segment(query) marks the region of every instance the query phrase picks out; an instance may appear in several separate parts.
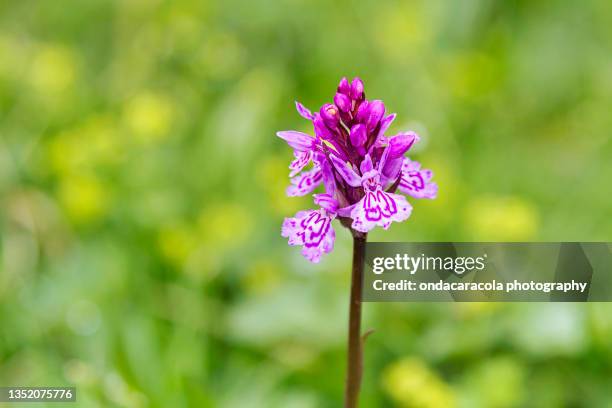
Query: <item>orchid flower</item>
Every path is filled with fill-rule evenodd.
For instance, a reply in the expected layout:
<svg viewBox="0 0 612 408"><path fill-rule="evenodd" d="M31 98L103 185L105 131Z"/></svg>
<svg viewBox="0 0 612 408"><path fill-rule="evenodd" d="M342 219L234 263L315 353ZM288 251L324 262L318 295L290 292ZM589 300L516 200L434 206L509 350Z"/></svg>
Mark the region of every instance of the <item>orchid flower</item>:
<svg viewBox="0 0 612 408"><path fill-rule="evenodd" d="M421 170L421 164L415 161L411 161L409 158L404 158L401 169L401 179L398 188L400 191L415 198L427 198L432 199L436 197L438 188L437 184L431 182L433 175L432 170Z"/></svg>
<svg viewBox="0 0 612 408"><path fill-rule="evenodd" d="M286 218L282 227L282 236L288 238L289 245L303 245L302 255L312 262L318 262L323 253L328 253L332 251L334 245L335 233L331 223L336 216L338 205L337 201L329 194L318 194L314 196L315 204L319 205L321 209L302 211L298 212L294 218Z"/></svg>
<svg viewBox="0 0 612 408"><path fill-rule="evenodd" d="M331 156L332 161L345 181L353 187L363 187L364 195L359 202L342 210L343 214L349 213L353 221L351 227L358 231L366 233L377 225L387 229L392 221L400 222L406 220L411 215L412 207L406 200L404 196L383 191L383 185L381 181L382 171L390 151L387 146L376 169L374 167L370 155L366 155L360 166L361 176L335 156Z"/></svg>
<svg viewBox="0 0 612 408"><path fill-rule="evenodd" d="M276 133L293 149L294 159L289 166L290 185L287 189L287 196L301 196L312 193L323 184L325 194L315 194L315 201L321 208L317 210L300 211L293 218L286 218L283 224L282 235L289 238L289 245L303 245L303 255L312 262L318 262L323 254L332 251L335 236L330 222L337 218L354 233L366 233L377 226L387 229L393 222L402 222L410 217L413 208L403 195L394 193L397 190L414 198L436 198L437 185L431 181L433 174L430 170L422 169L420 164L405 157L406 152L420 139L415 132L404 132L388 137L386 132L395 118L396 114L386 114L385 104L379 100L366 100L363 83L358 77L349 82L345 77L340 82L332 103L327 103L314 113L296 101L296 108L299 114L313 124L314 136L296 131L283 131Z"/></svg>

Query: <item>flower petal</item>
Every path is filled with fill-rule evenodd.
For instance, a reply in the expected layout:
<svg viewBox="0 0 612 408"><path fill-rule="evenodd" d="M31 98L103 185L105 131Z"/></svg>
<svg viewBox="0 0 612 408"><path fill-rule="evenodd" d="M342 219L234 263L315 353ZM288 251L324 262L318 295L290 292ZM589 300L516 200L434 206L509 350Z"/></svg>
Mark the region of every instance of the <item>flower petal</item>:
<svg viewBox="0 0 612 408"><path fill-rule="evenodd" d="M385 147L379 160L377 165L377 169L380 173L383 170L389 157L390 152L390 148L388 147L389 146Z"/></svg>
<svg viewBox="0 0 612 408"><path fill-rule="evenodd" d="M346 95L342 93L338 92L334 97L334 104L343 112L349 112L352 108L352 102L349 96Z"/></svg>
<svg viewBox="0 0 612 408"><path fill-rule="evenodd" d="M387 159L384 165L383 169L381 173L385 180L392 181L396 181L400 173L403 161L403 157L392 159Z"/></svg>
<svg viewBox="0 0 612 408"><path fill-rule="evenodd" d="M438 190L437 184L432 182L433 172L428 169L421 170L421 164L405 157L401 169L401 179L398 188L401 192L416 198L423 198L432 199L436 198Z"/></svg>
<svg viewBox="0 0 612 408"><path fill-rule="evenodd" d="M385 108L384 103L380 100L374 100L369 103L369 116L366 122L366 125L369 131L373 131L378 125L385 113Z"/></svg>
<svg viewBox="0 0 612 408"><path fill-rule="evenodd" d="M300 235L299 232L302 231L301 222L303 219L307 217L312 210L307 211L300 211L292 218L288 217L284 219L281 230L281 236L289 239L288 244L292 246L295 245L304 245L303 235Z"/></svg>
<svg viewBox="0 0 612 408"><path fill-rule="evenodd" d="M330 140L336 138L336 134L332 130L328 128L320 114L317 112L313 121L315 133L319 138L326 140Z"/></svg>
<svg viewBox="0 0 612 408"><path fill-rule="evenodd" d="M376 226L381 226L386 230L393 221L398 222L406 220L411 215L412 207L403 196L384 192L380 188L375 191L369 191L353 209L350 216L353 218L352 228L362 232L367 232Z"/></svg>
<svg viewBox="0 0 612 408"><path fill-rule="evenodd" d="M380 123L380 129L378 135L379 138L383 136L386 131L394 120L396 116L395 112L383 118Z"/></svg>
<svg viewBox="0 0 612 408"><path fill-rule="evenodd" d="M351 214L354 208L356 207L357 203L351 205L337 210L337 215L344 217L351 217Z"/></svg>
<svg viewBox="0 0 612 408"><path fill-rule="evenodd" d="M359 100L363 99L364 95L364 86L363 82L359 77L356 77L352 80L351 85L351 89L350 94L351 98L355 100Z"/></svg>
<svg viewBox="0 0 612 408"><path fill-rule="evenodd" d="M336 213L338 209L338 203L336 199L332 195L328 194L314 194L314 202L319 206L324 209L328 212L332 214Z"/></svg>
<svg viewBox="0 0 612 408"><path fill-rule="evenodd" d="M360 165L360 170L362 174L363 175L374 169L373 165L372 160L369 154L366 154L363 160Z"/></svg>
<svg viewBox="0 0 612 408"><path fill-rule="evenodd" d="M350 96L351 86L346 77L343 77L340 82L338 86L337 91L347 96Z"/></svg>
<svg viewBox="0 0 612 408"><path fill-rule="evenodd" d="M404 158L403 156L412 146L419 139L417 134L413 132L407 132L405 133L401 133L390 138L386 150L386 158L379 163L379 169L383 175L385 177L390 180L396 180L399 175L403 162Z"/></svg>
<svg viewBox="0 0 612 408"><path fill-rule="evenodd" d="M302 253L306 258L312 262L319 262L321 256L325 253L329 253L333 248L335 237L335 231L331 225L334 215L327 214L326 210L311 210L298 212L294 218L285 218L281 232L282 236L288 238L288 245L303 245Z"/></svg>
<svg viewBox="0 0 612 408"><path fill-rule="evenodd" d="M311 120L315 119L313 114L312 114L310 110L305 107L299 102L295 101L296 108L297 110L300 115L306 119Z"/></svg>
<svg viewBox="0 0 612 408"><path fill-rule="evenodd" d="M330 226L328 233L324 235L324 236L320 244L317 246L308 247L306 244L302 250L302 254L305 258L314 263L318 263L320 260L322 255L326 253L330 253L334 247L335 235L335 230Z"/></svg>
<svg viewBox="0 0 612 408"><path fill-rule="evenodd" d="M361 178L353 169L349 164L343 161L336 156L332 154L329 156L337 171L348 184L353 187L357 187L361 185Z"/></svg>
<svg viewBox="0 0 612 408"><path fill-rule="evenodd" d="M389 138L389 149L390 147L389 157L392 159L403 156L419 139L418 135L414 132L407 132L401 133Z"/></svg>
<svg viewBox="0 0 612 408"><path fill-rule="evenodd" d="M294 150L294 155L296 159L290 164L289 169L291 170L290 177L293 177L301 171L305 166L309 164L312 156L312 151L306 151Z"/></svg>
<svg viewBox="0 0 612 408"><path fill-rule="evenodd" d="M290 147L301 151L312 150L316 139L305 133L296 131L281 131L277 132L277 136L283 139L288 143Z"/></svg>
<svg viewBox="0 0 612 408"><path fill-rule="evenodd" d="M370 105L368 101L367 100L363 100L358 106L357 111L355 115L355 121L365 124L370 114Z"/></svg>
<svg viewBox="0 0 612 408"><path fill-rule="evenodd" d="M286 194L291 197L296 196L302 196L307 194L311 192L321 183L323 179L323 175L319 167L315 167L308 171L304 172L290 180L291 184L288 188L287 186Z"/></svg>
<svg viewBox="0 0 612 408"><path fill-rule="evenodd" d="M324 154L318 152L314 154L313 159L315 166L320 168L322 174L323 182L325 188L325 192L333 196L336 191L336 182L333 173L332 166L327 159Z"/></svg>
<svg viewBox="0 0 612 408"><path fill-rule="evenodd" d="M361 124L357 124L351 127L350 134L350 138L351 144L355 147L359 148L364 146L367 140L367 129L365 125Z"/></svg>

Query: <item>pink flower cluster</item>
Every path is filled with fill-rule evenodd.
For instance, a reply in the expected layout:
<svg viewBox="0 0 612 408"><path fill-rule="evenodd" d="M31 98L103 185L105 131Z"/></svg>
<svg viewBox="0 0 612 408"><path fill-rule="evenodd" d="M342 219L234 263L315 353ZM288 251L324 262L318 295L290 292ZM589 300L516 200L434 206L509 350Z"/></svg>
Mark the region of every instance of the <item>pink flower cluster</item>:
<svg viewBox="0 0 612 408"><path fill-rule="evenodd" d="M363 83L358 77L350 82L344 77L340 82L333 103L323 105L318 112L313 113L297 101L296 106L300 115L313 123L314 137L298 131L282 131L277 133L294 151L295 158L289 166L291 184L287 190L288 196L302 196L311 193L322 184L326 192L322 194L314 194L314 202L319 208L299 212L293 217L285 219L282 228L282 236L288 238L289 245L303 245L302 254L311 262L318 262L324 253L328 253L333 249L335 237L332 221L337 218L356 232L366 233L376 226L387 229L393 221L400 222L410 217L412 207L403 195L395 194L397 190L412 197L434 199L437 193L437 185L431 181L433 175L431 170L422 169L419 163L403 156L419 139L415 132L406 132L391 136L384 135L396 115L386 115L384 103L379 100L366 100Z"/></svg>

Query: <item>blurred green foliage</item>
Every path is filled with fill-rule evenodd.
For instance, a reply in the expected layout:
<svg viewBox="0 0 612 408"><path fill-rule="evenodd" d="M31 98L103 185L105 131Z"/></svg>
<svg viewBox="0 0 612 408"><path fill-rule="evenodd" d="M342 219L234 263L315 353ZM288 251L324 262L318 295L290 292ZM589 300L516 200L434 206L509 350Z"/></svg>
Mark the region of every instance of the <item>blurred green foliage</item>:
<svg viewBox="0 0 612 408"><path fill-rule="evenodd" d="M319 265L310 265L278 235L282 218L311 205L308 198L285 198L290 150L273 133L285 129L312 130L293 110L295 98L313 109L330 100L340 76L362 76L369 98L382 98L398 118L391 131L414 129L423 137L413 155L433 170L441 191L437 200L416 202L410 221L372 234L370 240L492 240L609 241L612 235L611 181L612 177L612 2L606 0L564 1L380 1L230 0L223 2L143 0L37 1L0 2L0 385L76 385L82 407L340 407L343 391L350 248L349 234L339 229L336 250ZM605 304L366 304L364 326L377 328L368 341L362 400L364 407L603 407L612 405L612 306Z"/></svg>

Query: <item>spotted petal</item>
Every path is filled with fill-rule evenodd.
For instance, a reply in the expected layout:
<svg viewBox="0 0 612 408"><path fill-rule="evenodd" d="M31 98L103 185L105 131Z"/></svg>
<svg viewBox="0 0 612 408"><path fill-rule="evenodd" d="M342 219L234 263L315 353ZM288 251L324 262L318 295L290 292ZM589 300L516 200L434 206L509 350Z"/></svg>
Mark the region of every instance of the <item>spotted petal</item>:
<svg viewBox="0 0 612 408"><path fill-rule="evenodd" d="M302 255L311 262L318 263L323 254L331 252L333 249L335 237L335 231L331 225L334 215L330 214L324 208L319 210L311 210L298 212L294 218L285 218L282 228L281 236L288 238L289 245L303 245Z"/></svg>
<svg viewBox="0 0 612 408"><path fill-rule="evenodd" d="M370 154L366 154L363 160L360 165L360 170L362 174L364 174L370 171L374 168Z"/></svg>
<svg viewBox="0 0 612 408"><path fill-rule="evenodd" d="M328 194L314 194L314 202L319 206L324 209L329 213L336 214L338 207L338 203L336 199L332 195Z"/></svg>
<svg viewBox="0 0 612 408"><path fill-rule="evenodd" d="M290 180L291 184L286 190L286 194L291 197L296 196L302 196L312 192L323 180L323 174L318 166L308 171L302 173L295 177Z"/></svg>
<svg viewBox="0 0 612 408"><path fill-rule="evenodd" d="M353 219L352 228L362 232L367 232L376 226L381 226L386 230L393 221L398 222L406 220L411 215L412 207L403 196L385 192L380 187L374 191L367 191L365 195L362 199L352 210L351 215Z"/></svg>
<svg viewBox="0 0 612 408"><path fill-rule="evenodd" d="M307 165L308 165L312 157L312 150L302 151L298 150L294 150L295 160L290 164L289 169L291 170L290 177L294 177L297 174Z"/></svg>
<svg viewBox="0 0 612 408"><path fill-rule="evenodd" d="M281 230L281 236L288 238L288 244L292 246L297 245L304 245L304 235L299 233L302 232L301 221L307 217L313 210L309 210L307 211L300 211L292 218L288 217L284 219Z"/></svg>
<svg viewBox="0 0 612 408"><path fill-rule="evenodd" d="M401 192L416 198L423 198L434 199L437 195L438 187L436 183L431 182L434 173L428 169L421 169L421 164L404 157L404 159L401 170L401 179L398 188Z"/></svg>

